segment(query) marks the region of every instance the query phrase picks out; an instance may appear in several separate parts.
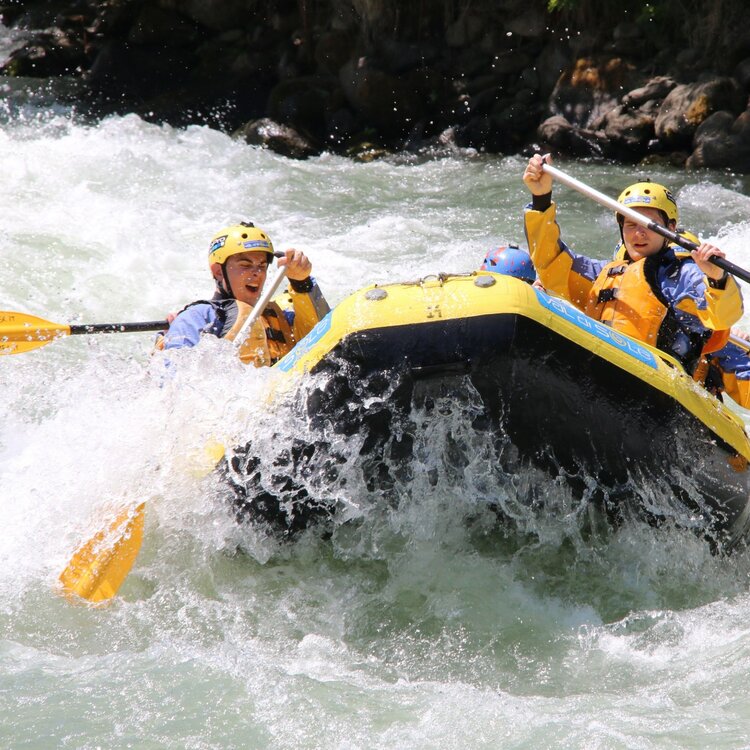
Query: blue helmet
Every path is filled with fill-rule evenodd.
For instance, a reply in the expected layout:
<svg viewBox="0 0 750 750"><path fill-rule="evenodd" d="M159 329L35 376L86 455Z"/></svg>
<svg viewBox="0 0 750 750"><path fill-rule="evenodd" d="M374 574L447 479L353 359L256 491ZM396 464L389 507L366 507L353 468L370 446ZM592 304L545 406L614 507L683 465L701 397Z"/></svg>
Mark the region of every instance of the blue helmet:
<svg viewBox="0 0 750 750"><path fill-rule="evenodd" d="M528 252L515 245L511 244L507 246L501 246L491 249L487 254L480 268L482 270L510 276L532 283L536 278L536 272Z"/></svg>

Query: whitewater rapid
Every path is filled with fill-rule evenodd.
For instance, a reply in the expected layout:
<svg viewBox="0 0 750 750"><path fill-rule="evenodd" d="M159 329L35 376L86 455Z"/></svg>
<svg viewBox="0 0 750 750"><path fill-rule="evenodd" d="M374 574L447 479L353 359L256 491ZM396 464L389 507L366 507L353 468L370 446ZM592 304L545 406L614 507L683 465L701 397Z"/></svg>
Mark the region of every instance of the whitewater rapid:
<svg viewBox="0 0 750 750"><path fill-rule="evenodd" d="M289 438L295 428L287 404L267 402L268 371L243 369L219 340L178 356L170 373L154 353L151 333L61 338L36 351L0 358L0 393L4 407L0 431L0 670L0 745L11 748L247 748L743 747L750 744L750 702L744 689L750 661L750 558L746 552L723 560L687 532L638 524L582 534L578 510L508 529L470 493L417 484L409 501L365 512L358 496L347 497L352 523L283 546L259 529L240 529L222 504L214 476L199 467L205 443L250 434L260 443ZM491 157L466 151L357 164L333 155L293 162L203 127L174 129L127 116L86 125L67 113L11 111L0 122L0 296L3 307L63 323L157 320L212 292L206 258L208 241L220 226L251 219L268 231L278 248L300 247L313 259L314 273L331 305L365 285L475 269L491 245L522 241L522 157ZM57 576L77 544L120 504L145 500L148 505L144 547L117 600L103 609L74 606L56 593ZM739 265L750 266L748 178L719 173L693 174L655 166L648 176L673 186L686 227L718 243ZM577 250L609 255L617 237L608 211L561 187L556 193L565 237ZM557 164L598 189L616 196L634 170L584 163Z"/></svg>

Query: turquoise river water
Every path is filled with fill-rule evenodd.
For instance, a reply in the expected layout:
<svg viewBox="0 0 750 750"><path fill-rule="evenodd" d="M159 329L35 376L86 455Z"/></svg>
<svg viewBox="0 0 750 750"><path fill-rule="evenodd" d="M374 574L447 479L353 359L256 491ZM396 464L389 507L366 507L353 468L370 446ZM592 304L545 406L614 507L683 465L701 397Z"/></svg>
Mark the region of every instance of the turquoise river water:
<svg viewBox="0 0 750 750"><path fill-rule="evenodd" d="M468 482L463 493L419 486L395 508L361 509L358 525L339 524L329 539L313 532L282 546L257 529L237 527L218 500L213 478L195 470L198 450L211 436L244 435L269 445L294 427L262 395L269 372L239 367L224 346L211 342L179 358L179 374L165 383L151 354L152 334L68 337L31 352L0 358L0 748L164 748L200 750L210 748L737 748L750 746L750 552L722 560L690 533L633 522L584 539L576 512L527 520L523 533L511 533L484 516ZM211 292L205 252L213 231L230 222L250 218L268 230L277 246L303 248L314 262L314 272L332 305L365 284L413 279L441 271L470 272L493 244L522 239L521 212L527 197L520 179L524 160L462 152L360 164L332 156L293 162L204 128L172 129L127 116L85 125L64 111L7 106L0 123L0 307L63 323L156 320ZM55 581L74 549L123 503L147 501L144 547L118 598L105 607L76 606L59 595ZM739 265L750 265L748 178L656 168L649 175L674 187L686 227L716 241ZM566 238L577 248L606 258L615 243L614 221L607 211L562 186L556 191ZM558 162L559 167L615 197L633 173L624 167Z"/></svg>

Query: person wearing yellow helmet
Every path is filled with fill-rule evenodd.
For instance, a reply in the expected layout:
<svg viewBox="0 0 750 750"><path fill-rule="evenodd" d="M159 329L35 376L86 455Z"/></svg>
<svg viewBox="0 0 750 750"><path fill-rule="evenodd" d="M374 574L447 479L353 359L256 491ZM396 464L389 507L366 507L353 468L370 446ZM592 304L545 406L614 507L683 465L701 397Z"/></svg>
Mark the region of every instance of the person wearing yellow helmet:
<svg viewBox="0 0 750 750"><path fill-rule="evenodd" d="M737 328L732 328L729 339L720 349L704 354L693 373L694 378L720 399L724 392L728 395L740 406L746 409L750 408L750 351L749 334Z"/></svg>
<svg viewBox="0 0 750 750"><path fill-rule="evenodd" d="M241 360L257 365L272 365L281 358L325 316L330 309L311 273L312 264L303 252L293 249L275 254L270 236L251 222L242 222L223 229L216 233L209 244L208 262L215 285L215 292L212 298L191 303L173 318L168 330L157 345L161 350L196 346L204 333L233 340L262 294L269 267L275 256L279 256L278 265L286 267L286 276L289 282L288 303L283 309L276 301L269 303L239 351Z"/></svg>
<svg viewBox="0 0 750 750"><path fill-rule="evenodd" d="M676 357L692 373L708 340L714 331L729 329L743 314L742 296L734 279L708 260L713 256L726 257L720 249L708 243L701 243L695 251L687 252L623 214L616 215L623 252L609 262L574 253L562 240L556 218L556 207L552 199L552 176L542 168L545 161L551 163L550 157L537 154L529 159L522 178L533 197L526 209L524 219L529 252L540 279L547 290L563 296L591 317L621 332L663 350ZM662 185L646 180L629 185L618 197L619 203L674 231L679 219L677 205L670 191Z"/></svg>

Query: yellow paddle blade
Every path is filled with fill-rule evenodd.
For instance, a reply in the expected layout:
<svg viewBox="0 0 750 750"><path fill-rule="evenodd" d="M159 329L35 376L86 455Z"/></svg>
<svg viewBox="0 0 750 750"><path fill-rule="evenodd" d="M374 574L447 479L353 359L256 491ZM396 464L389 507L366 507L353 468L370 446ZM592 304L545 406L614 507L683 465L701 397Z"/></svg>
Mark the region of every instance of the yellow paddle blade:
<svg viewBox="0 0 750 750"><path fill-rule="evenodd" d="M0 311L0 355L16 354L25 352L35 348L43 346L55 339L63 336L70 335L70 326L55 323L33 316L17 312L7 311Z"/></svg>
<svg viewBox="0 0 750 750"><path fill-rule="evenodd" d="M121 512L115 520L96 534L76 551L71 560L59 578L65 593L75 595L91 602L100 602L114 597L133 565L140 549L142 542L145 514L145 502L135 508L131 507Z"/></svg>

